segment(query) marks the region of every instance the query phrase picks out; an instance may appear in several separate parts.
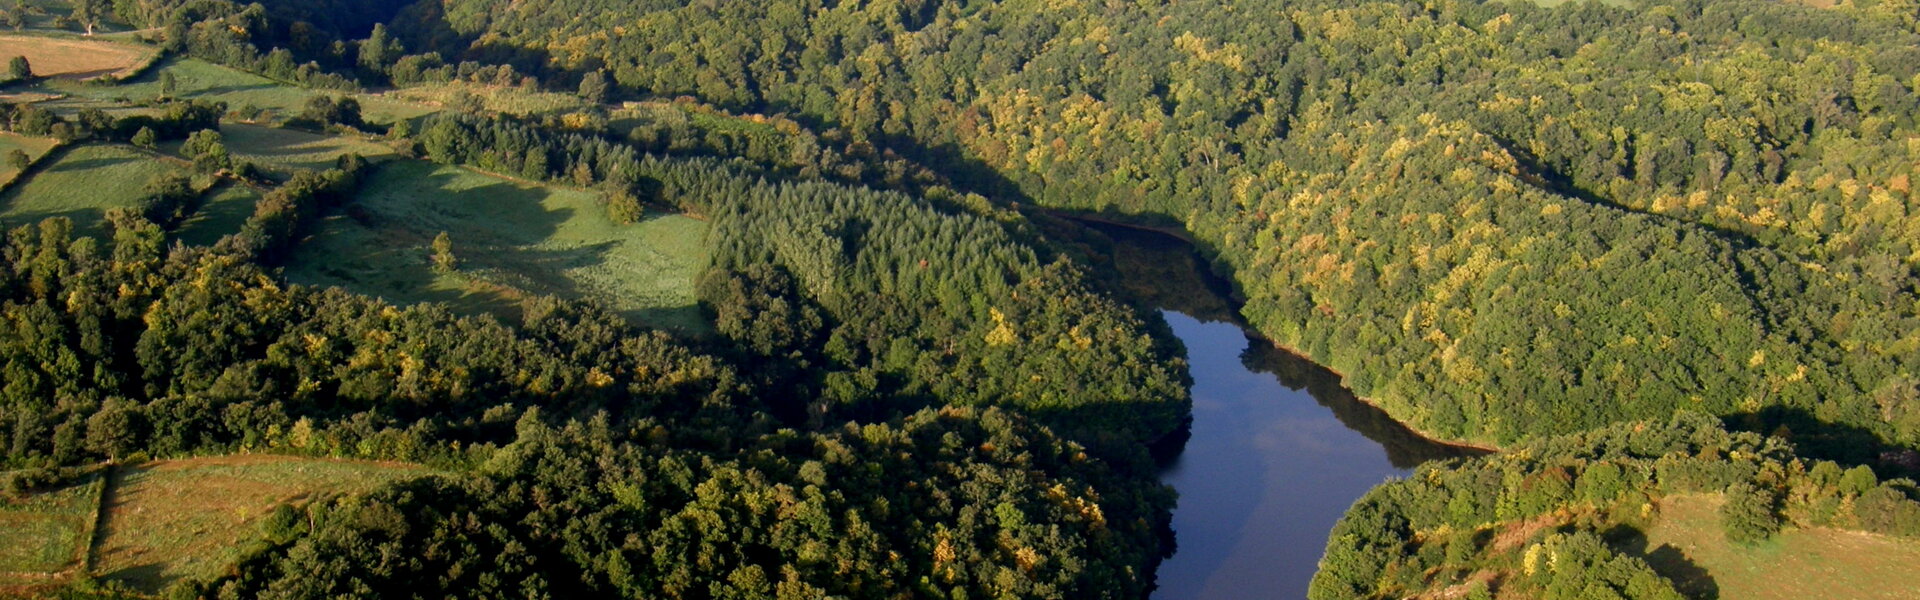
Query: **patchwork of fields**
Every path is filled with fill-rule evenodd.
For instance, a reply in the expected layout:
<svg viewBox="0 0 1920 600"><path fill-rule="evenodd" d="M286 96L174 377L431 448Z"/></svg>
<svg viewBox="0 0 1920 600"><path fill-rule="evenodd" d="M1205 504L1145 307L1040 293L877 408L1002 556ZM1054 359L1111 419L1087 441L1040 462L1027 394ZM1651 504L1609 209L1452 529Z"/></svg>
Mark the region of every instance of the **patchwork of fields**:
<svg viewBox="0 0 1920 600"><path fill-rule="evenodd" d="M594 300L641 324L697 335L710 329L696 307L693 284L707 264L706 222L681 215L650 213L639 224L618 225L606 217L597 192L539 184L397 157L395 148L379 139L295 131L272 126L302 111L309 99L322 94L195 59L170 58L147 69L156 49L125 34L90 39L0 34L0 57L25 54L43 80L8 92L8 102L31 102L65 115L98 108L115 117L154 111L137 103L166 96L226 102L233 114L219 127L227 150L280 178L300 169L326 169L347 152L382 162L347 207L323 219L298 246L284 272L296 284L334 285L403 302L448 302L455 310L514 318L531 295L546 294ZM174 582L216 576L262 536L261 520L281 506L370 491L392 481L431 474L418 465L259 455L229 455L106 467L68 484L15 497L0 496L0 594L43 592L85 575L145 593L158 593ZM0 163L0 227L14 227L58 216L72 219L76 234L108 238L107 210L140 206L149 182L165 174L189 174L189 163L178 155L179 141L163 143L157 152L92 140L61 148L51 139L0 133L0 155L19 149L33 162L25 171ZM428 115L466 91L494 110L530 115L575 110L584 106L575 96L467 84L447 84L359 97L367 121L392 122ZM180 243L205 247L242 228L268 187L201 175L193 180L203 194L190 215L170 235ZM461 265L448 273L430 267L432 239L447 232ZM83 84L80 79L146 68L139 76L115 85ZM678 108L661 106L670 115L627 115L639 119L686 118Z"/></svg>
<svg viewBox="0 0 1920 600"><path fill-rule="evenodd" d="M74 109L109 106L121 99L137 101L167 96L164 81L170 77L174 87L171 96L179 98L225 102L230 110L252 107L264 110L268 119L282 119L297 115L313 96L338 94L304 89L226 67L191 58L171 59L133 79L114 86L84 85L74 82L56 80L43 83L32 91L71 96L70 100L50 105ZM418 104L387 99L374 95L358 96L365 119L376 122L389 122L430 114L435 109Z"/></svg>

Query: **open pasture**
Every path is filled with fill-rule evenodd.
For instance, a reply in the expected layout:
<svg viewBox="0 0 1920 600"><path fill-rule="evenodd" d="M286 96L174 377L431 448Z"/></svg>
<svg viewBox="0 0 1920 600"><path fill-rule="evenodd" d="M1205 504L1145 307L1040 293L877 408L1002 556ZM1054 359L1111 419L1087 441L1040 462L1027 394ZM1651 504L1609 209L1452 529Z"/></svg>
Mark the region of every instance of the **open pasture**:
<svg viewBox="0 0 1920 600"><path fill-rule="evenodd" d="M225 183L206 194L199 208L177 227L175 237L188 245L211 246L227 235L238 232L255 210L255 205L262 195L257 191L245 185Z"/></svg>
<svg viewBox="0 0 1920 600"><path fill-rule="evenodd" d="M1736 545L1725 538L1718 509L1723 500L1717 495L1695 495L1670 498L1662 502L1659 517L1647 533L1647 544L1654 567L1705 597L1751 600L1822 598L1845 598L1857 600L1912 599L1920 584L1920 542L1864 532L1826 528L1787 529L1766 542L1751 546Z"/></svg>
<svg viewBox="0 0 1920 600"><path fill-rule="evenodd" d="M587 103L579 97L569 94L524 89L519 87L486 85L467 82L453 82L415 85L387 92L378 97L409 103L451 108L463 92L479 99L486 110L520 116L566 113L588 107Z"/></svg>
<svg viewBox="0 0 1920 600"><path fill-rule="evenodd" d="M22 498L0 498L0 587L33 585L56 580L82 565L96 513L103 478L97 473L61 487L34 492Z"/></svg>
<svg viewBox="0 0 1920 600"><path fill-rule="evenodd" d="M121 73L137 68L151 60L158 50L152 47L101 40L29 35L0 34L0 60L8 60L15 56L26 56L36 76L76 80Z"/></svg>
<svg viewBox="0 0 1920 600"><path fill-rule="evenodd" d="M232 112L249 106L263 110L262 120L275 121L298 115L312 96L327 94L338 96L345 93L310 90L196 59L174 57L128 81L109 86L83 85L76 82L53 81L41 85L39 91L70 95L75 102L84 102L97 107L110 106L123 99L136 101L166 96L165 81L170 77L173 82L172 97L224 102ZM388 122L420 116L434 111L430 107L384 99L377 96L360 95L363 116L371 122Z"/></svg>
<svg viewBox="0 0 1920 600"><path fill-rule="evenodd" d="M156 462L122 469L116 476L115 486L107 498L94 575L156 592L175 580L213 576L236 559L242 546L260 537L259 520L281 504L299 504L326 494L355 494L368 492L387 482L426 475L431 472L411 464L243 454Z"/></svg>
<svg viewBox="0 0 1920 600"><path fill-rule="evenodd" d="M26 179L11 186L0 197L0 224L10 227L54 217L67 217L73 221L76 235L109 236L103 215L111 208L137 206L143 197L146 184L156 176L166 173L185 173L184 167L124 147L92 145L75 147L51 158L57 162L39 168Z"/></svg>
<svg viewBox="0 0 1920 600"><path fill-rule="evenodd" d="M32 160L38 160L53 148L56 144L55 140L47 138L28 137L8 132L0 132L0 156L4 156L14 150L19 150L23 152ZM4 162L0 162L0 187L8 186L22 171Z"/></svg>
<svg viewBox="0 0 1920 600"><path fill-rule="evenodd" d="M340 156L354 152L366 158L377 159L393 155L392 148L384 144L352 137L324 135L288 129L241 123L224 123L221 127L223 142L233 156L254 162L270 170L285 172L295 169L310 169L319 170L333 167ZM177 149L179 142L168 145L170 150Z"/></svg>
<svg viewBox="0 0 1920 600"><path fill-rule="evenodd" d="M518 299L528 292L596 300L638 323L684 331L704 331L705 325L695 306L694 282L707 263L704 222L686 216L655 213L635 225L617 225L605 216L596 193L510 180L465 169L415 161L398 161L382 167L365 186L359 197L344 213L325 220L316 235L297 250L286 273L297 283L338 286L400 302L445 301L464 312L488 312L512 318ZM456 274L433 270L430 258L433 237L447 231L460 266Z"/></svg>

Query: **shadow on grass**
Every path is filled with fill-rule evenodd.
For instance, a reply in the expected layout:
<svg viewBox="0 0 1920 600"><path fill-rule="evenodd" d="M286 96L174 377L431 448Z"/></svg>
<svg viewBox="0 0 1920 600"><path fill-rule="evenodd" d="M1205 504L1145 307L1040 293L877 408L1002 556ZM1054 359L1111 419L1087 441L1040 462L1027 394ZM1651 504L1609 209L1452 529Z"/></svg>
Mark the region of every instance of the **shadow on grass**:
<svg viewBox="0 0 1920 600"><path fill-rule="evenodd" d="M48 219L61 218L69 219L72 224L72 238L91 237L96 239L100 249L109 250L112 243L112 232L105 219L105 210L97 208L76 209L56 212L44 212L34 211L18 213L8 213L6 207L8 200L0 200L0 231L28 225L35 225Z"/></svg>
<svg viewBox="0 0 1920 600"><path fill-rule="evenodd" d="M606 240L560 248L538 247L556 236L580 209L542 205L552 191L490 177L477 186L474 174L402 160L382 169L361 199L328 218L295 257L291 271L319 277L291 275L302 283L334 285L401 303L443 303L456 312L490 314L512 323L521 320L521 302L531 295L549 295L563 298L616 301L620 292L598 288L572 273L607 266L623 242ZM615 311L633 323L686 333L702 333L704 320L691 301L685 306L654 306ZM459 267L454 278L435 269L431 249L435 236L446 231ZM649 215L649 221L665 215Z"/></svg>
<svg viewBox="0 0 1920 600"><path fill-rule="evenodd" d="M52 165L45 172L49 173L81 171L99 168L105 168L142 160L135 157L101 157L59 162Z"/></svg>
<svg viewBox="0 0 1920 600"><path fill-rule="evenodd" d="M1648 549L1649 541L1644 532L1631 526L1621 525L1609 530L1603 535L1616 552L1641 558L1657 573L1674 583L1677 590L1689 598L1700 600L1717 600L1721 597L1718 584L1708 571L1698 565L1680 549L1664 544Z"/></svg>
<svg viewBox="0 0 1920 600"><path fill-rule="evenodd" d="M225 94L269 90L282 86L269 83L258 83L243 85L223 85L188 91L186 94L192 96L213 96Z"/></svg>

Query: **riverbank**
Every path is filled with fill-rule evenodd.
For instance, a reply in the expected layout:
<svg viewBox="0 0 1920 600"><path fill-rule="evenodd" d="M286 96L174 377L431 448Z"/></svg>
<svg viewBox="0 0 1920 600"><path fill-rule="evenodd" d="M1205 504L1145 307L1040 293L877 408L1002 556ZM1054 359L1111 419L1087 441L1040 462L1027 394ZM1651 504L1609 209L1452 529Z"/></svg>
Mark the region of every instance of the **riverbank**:
<svg viewBox="0 0 1920 600"><path fill-rule="evenodd" d="M1138 286L1133 286L1135 293L1166 309L1213 318L1222 318L1245 331L1249 337L1328 373L1340 381L1339 388L1345 395L1377 412L1407 433L1427 443L1480 453L1498 452L1502 449L1497 445L1482 441L1437 436L1398 417L1374 399L1353 394L1344 384L1345 374L1328 366L1296 348L1271 339L1244 318L1242 311L1245 301L1237 294L1231 277L1212 271L1212 264L1201 252L1195 239L1185 231L1169 227L1139 224L1102 216L1038 208L1036 214L1075 223L1100 233L1118 244L1134 243L1134 249L1140 249L1140 240L1113 239L1114 230L1123 230L1134 234L1155 236L1181 246L1181 250L1189 255L1199 281L1185 282L1185 289L1166 293L1140 293ZM1170 302L1170 295L1190 294L1196 291L1203 291L1223 302L1226 306L1200 306L1189 297ZM1127 282L1166 285L1171 277L1162 272L1148 277L1121 277ZM1155 268L1165 267L1171 260L1160 260ZM1151 252L1165 254L1165 249L1147 248Z"/></svg>

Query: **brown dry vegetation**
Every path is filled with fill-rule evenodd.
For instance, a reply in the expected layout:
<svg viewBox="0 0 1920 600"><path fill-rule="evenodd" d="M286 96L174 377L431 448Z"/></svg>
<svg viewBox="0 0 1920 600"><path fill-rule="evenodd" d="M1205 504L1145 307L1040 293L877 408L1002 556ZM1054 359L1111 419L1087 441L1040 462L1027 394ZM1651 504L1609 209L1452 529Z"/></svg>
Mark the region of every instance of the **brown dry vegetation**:
<svg viewBox="0 0 1920 600"><path fill-rule="evenodd" d="M137 68L151 60L157 51L153 48L114 42L20 35L0 35L0 61L15 56L26 56L36 76L81 79L115 74Z"/></svg>

